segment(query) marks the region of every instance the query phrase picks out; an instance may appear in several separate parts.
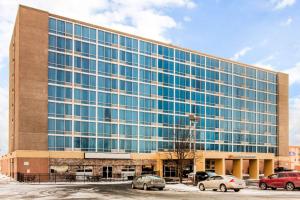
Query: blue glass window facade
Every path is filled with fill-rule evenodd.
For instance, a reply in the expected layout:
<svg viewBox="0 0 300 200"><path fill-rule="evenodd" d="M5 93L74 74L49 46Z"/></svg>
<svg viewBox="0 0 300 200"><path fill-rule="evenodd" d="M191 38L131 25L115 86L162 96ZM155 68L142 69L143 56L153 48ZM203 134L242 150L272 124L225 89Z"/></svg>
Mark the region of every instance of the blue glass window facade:
<svg viewBox="0 0 300 200"><path fill-rule="evenodd" d="M198 54L194 52L143 40L58 19L50 18L49 23L48 94L48 122L49 150L77 150L95 152L153 152L173 149L174 131L179 128L190 132L189 114L193 114L201 118L196 125L196 146L198 150L233 152L252 152L273 153L277 152L277 76L275 72L267 71Z"/></svg>

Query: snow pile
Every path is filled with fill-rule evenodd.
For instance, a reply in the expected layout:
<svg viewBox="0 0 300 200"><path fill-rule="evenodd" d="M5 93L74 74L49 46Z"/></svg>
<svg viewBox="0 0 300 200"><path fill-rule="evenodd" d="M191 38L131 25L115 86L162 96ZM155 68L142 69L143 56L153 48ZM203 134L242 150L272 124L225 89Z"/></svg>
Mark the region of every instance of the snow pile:
<svg viewBox="0 0 300 200"><path fill-rule="evenodd" d="M4 175L0 173L0 183L6 183L12 180L11 179L11 178Z"/></svg>
<svg viewBox="0 0 300 200"><path fill-rule="evenodd" d="M197 192L200 190L197 187L183 184L166 184L165 189L166 190L181 192Z"/></svg>

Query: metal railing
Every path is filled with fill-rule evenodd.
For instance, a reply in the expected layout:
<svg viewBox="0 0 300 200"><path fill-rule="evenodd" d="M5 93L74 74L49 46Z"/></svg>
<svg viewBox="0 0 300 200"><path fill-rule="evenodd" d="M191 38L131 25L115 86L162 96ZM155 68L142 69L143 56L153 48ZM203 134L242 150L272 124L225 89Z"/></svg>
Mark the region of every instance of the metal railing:
<svg viewBox="0 0 300 200"><path fill-rule="evenodd" d="M131 176L125 176L120 173L114 173L110 174L106 177L104 177L100 175L92 175L86 174L80 175L73 173L17 173L17 181L21 182L32 183L43 183L48 182L55 183L70 182L68 183L77 182L89 183L102 182L114 182L118 181L120 182L133 180L135 176L137 176L136 172L135 174ZM141 174L146 174L159 175L158 171L151 172L147 171L142 171Z"/></svg>
<svg viewBox="0 0 300 200"><path fill-rule="evenodd" d="M68 174L46 173L18 173L17 176L17 181L21 182L32 183L37 183L50 182L54 183L69 182L69 183L76 182L84 182L82 183L89 182L110 182L121 181L119 182L133 180L134 176L121 177L121 175L119 174L112 174L112 177L103 177L99 175L91 175L83 174L85 175Z"/></svg>

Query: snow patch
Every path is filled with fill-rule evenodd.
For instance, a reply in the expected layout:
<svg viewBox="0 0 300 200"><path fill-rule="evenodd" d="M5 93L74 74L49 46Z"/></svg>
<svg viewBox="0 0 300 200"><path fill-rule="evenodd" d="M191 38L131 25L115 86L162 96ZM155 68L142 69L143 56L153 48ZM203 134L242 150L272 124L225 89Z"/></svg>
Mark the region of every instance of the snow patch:
<svg viewBox="0 0 300 200"><path fill-rule="evenodd" d="M166 184L165 189L166 190L181 192L199 192L199 190L196 186L192 186L183 184Z"/></svg>

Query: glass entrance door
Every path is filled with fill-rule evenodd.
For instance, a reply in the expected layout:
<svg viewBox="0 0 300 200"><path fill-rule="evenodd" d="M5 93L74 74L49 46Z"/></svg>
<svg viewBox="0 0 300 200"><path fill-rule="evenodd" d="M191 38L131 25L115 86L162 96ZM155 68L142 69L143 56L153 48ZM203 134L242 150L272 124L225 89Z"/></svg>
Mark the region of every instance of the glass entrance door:
<svg viewBox="0 0 300 200"><path fill-rule="evenodd" d="M103 173L102 174L103 178L112 178L112 167L110 166L104 166L103 169Z"/></svg>

